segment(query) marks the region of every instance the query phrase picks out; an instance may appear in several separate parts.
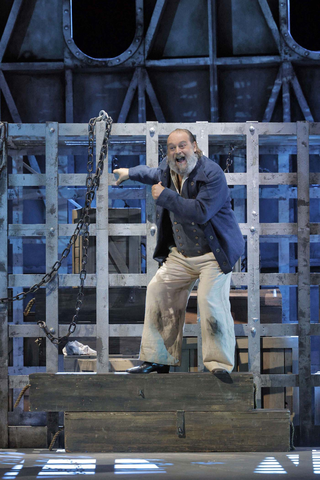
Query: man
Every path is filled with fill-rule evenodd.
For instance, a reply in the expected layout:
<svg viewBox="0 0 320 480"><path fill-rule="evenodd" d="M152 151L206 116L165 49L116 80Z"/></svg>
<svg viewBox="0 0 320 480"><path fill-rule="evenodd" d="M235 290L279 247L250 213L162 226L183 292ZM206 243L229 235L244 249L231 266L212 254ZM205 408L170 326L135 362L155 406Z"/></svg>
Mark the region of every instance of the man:
<svg viewBox="0 0 320 480"><path fill-rule="evenodd" d="M156 169L143 166L113 170L119 177L117 181L118 185L129 178L147 184L152 184L152 195L156 203L157 243L154 255L155 260L163 263L149 284L147 290L144 326L139 359L145 361L142 365L126 370L130 373L168 373L171 365L176 366L180 365L185 313L188 299L195 282L199 279L197 293L201 325L203 361L206 368L215 373L221 371L231 372L234 365L234 354L235 340L233 319L230 310L229 294L232 268L243 252L244 243L243 238L230 204L229 192L224 173L220 167L202 154L192 133L184 129L176 129L169 136L167 142L167 156Z"/></svg>

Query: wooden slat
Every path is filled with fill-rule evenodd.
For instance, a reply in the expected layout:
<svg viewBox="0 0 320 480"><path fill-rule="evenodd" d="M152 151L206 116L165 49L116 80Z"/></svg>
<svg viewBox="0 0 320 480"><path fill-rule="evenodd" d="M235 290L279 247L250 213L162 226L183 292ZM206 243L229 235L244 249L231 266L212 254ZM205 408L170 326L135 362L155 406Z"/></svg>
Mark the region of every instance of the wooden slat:
<svg viewBox="0 0 320 480"><path fill-rule="evenodd" d="M15 449L26 448L47 448L47 426L8 426L9 442L9 448Z"/></svg>
<svg viewBox="0 0 320 480"><path fill-rule="evenodd" d="M189 373L183 374L171 373L167 375L153 374L149 375L107 374L30 374L30 411L90 411L105 411L110 412L133 411L170 411L174 410L201 411L250 411L253 407L253 379L251 374L234 373L227 379L207 373Z"/></svg>
<svg viewBox="0 0 320 480"><path fill-rule="evenodd" d="M250 412L185 412L181 411L167 412L97 412L93 413L83 412L69 412L65 414L65 447L67 452L180 452L247 451L289 451L290 427L289 411L263 410L254 410ZM179 417L184 416L185 436L180 438L177 431Z"/></svg>

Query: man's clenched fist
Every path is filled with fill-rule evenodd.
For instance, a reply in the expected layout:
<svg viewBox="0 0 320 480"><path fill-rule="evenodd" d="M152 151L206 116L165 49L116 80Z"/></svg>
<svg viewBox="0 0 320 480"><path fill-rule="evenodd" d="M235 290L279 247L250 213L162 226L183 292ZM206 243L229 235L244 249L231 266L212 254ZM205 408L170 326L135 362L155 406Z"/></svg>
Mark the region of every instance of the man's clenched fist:
<svg viewBox="0 0 320 480"><path fill-rule="evenodd" d="M152 195L155 201L156 200L157 200L160 195L165 188L165 187L162 186L162 182L157 183L159 184L154 184L152 187Z"/></svg>
<svg viewBox="0 0 320 480"><path fill-rule="evenodd" d="M129 179L129 169L127 168L121 168L113 170L113 174L118 175L118 178L116 182L116 185L120 185L124 181Z"/></svg>

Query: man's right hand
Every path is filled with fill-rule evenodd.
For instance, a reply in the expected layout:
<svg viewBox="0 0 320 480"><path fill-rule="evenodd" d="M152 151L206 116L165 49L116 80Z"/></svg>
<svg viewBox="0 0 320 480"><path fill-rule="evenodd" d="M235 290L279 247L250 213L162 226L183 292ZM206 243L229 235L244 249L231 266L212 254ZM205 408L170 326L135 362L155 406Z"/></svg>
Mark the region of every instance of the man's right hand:
<svg viewBox="0 0 320 480"><path fill-rule="evenodd" d="M127 168L121 168L113 170L113 174L118 175L118 178L116 182L116 185L120 185L124 181L129 179L129 169Z"/></svg>

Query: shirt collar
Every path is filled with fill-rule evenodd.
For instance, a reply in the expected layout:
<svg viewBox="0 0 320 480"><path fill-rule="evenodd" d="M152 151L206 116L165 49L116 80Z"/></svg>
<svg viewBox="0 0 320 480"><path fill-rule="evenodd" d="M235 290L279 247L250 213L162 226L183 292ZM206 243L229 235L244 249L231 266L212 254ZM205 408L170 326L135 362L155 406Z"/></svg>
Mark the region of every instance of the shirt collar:
<svg viewBox="0 0 320 480"><path fill-rule="evenodd" d="M178 174L172 170L170 168L170 172L171 178L175 187L177 192L180 194L181 194L183 187L183 186L185 182L189 177L189 176L183 178L182 182L181 183L181 187L179 192L179 183Z"/></svg>

